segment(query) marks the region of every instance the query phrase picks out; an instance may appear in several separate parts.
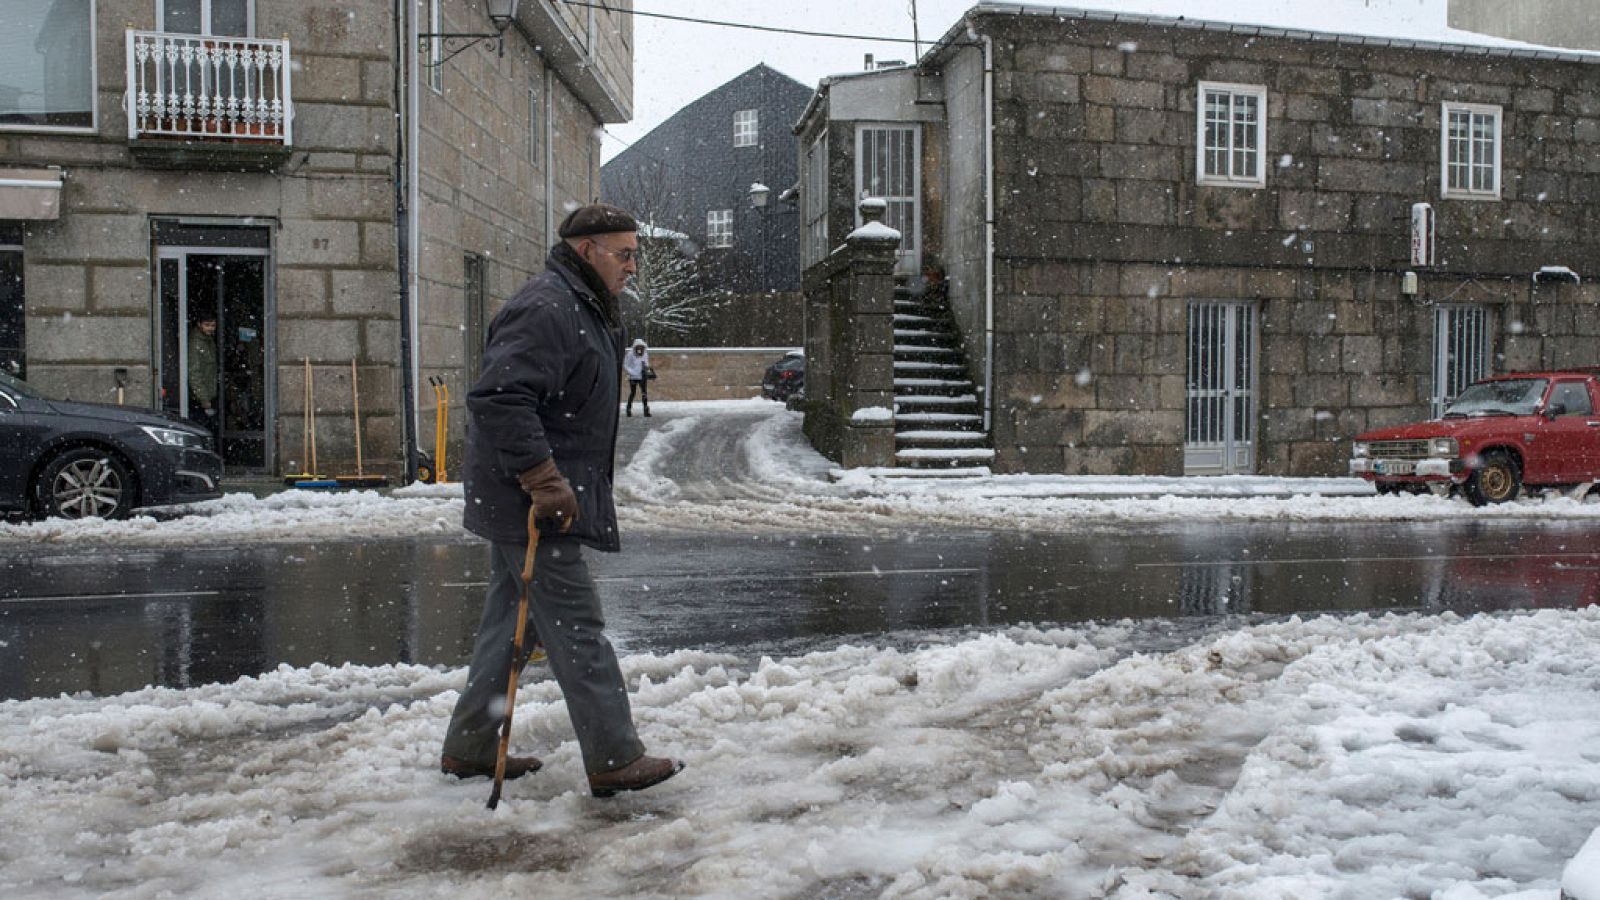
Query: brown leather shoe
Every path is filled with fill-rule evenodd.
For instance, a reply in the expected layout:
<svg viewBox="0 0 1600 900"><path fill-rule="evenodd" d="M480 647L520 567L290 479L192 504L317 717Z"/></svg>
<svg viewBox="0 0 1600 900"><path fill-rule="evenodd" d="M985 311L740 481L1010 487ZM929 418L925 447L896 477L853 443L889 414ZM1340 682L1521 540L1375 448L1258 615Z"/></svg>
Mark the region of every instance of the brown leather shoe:
<svg viewBox="0 0 1600 900"><path fill-rule="evenodd" d="M491 761L487 763L478 763L460 759L447 755L441 755L440 772L463 779L475 777L493 777L495 773L495 763ZM535 757L523 757L507 756L504 778L511 780L539 770L543 764L541 760Z"/></svg>
<svg viewBox="0 0 1600 900"><path fill-rule="evenodd" d="M630 764L607 772L588 775L592 795L597 798L608 798L619 792L643 790L670 778L684 768L684 762L672 759L641 756Z"/></svg>

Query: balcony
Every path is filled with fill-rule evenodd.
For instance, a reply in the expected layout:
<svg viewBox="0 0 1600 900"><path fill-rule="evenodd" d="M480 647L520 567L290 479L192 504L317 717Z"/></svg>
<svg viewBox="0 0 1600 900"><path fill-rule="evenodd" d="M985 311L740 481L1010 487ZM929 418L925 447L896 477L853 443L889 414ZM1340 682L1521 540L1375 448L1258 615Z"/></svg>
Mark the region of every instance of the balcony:
<svg viewBox="0 0 1600 900"><path fill-rule="evenodd" d="M291 67L289 41L129 30L127 34L128 136L134 155L147 164L164 167L271 170L287 158L292 141Z"/></svg>

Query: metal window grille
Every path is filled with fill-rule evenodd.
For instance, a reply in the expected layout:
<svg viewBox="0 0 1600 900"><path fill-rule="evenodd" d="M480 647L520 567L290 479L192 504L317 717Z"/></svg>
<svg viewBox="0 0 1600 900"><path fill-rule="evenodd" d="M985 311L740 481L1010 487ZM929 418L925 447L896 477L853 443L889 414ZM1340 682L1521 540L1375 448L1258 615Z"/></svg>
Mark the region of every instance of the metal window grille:
<svg viewBox="0 0 1600 900"><path fill-rule="evenodd" d="M826 134L817 139L806 151L802 176L801 203L804 222L803 264L809 266L824 259L828 252L828 237L827 220L828 198L827 164L828 148Z"/></svg>
<svg viewBox="0 0 1600 900"><path fill-rule="evenodd" d="M902 241L898 252L902 265L915 267L920 257L920 173L919 169L920 133L916 126L860 126L857 133L857 198L873 197L886 200L885 224L901 233ZM858 225L862 224L859 209L856 213Z"/></svg>
<svg viewBox="0 0 1600 900"><path fill-rule="evenodd" d="M1201 85L1202 97L1200 131L1200 176L1202 180L1259 184L1264 181L1263 159L1265 135L1264 120L1265 90L1261 88L1208 86Z"/></svg>
<svg viewBox="0 0 1600 900"><path fill-rule="evenodd" d="M1185 451L1185 469L1195 473L1230 473L1251 471L1253 464L1256 376L1256 314L1253 306L1245 303L1192 303L1189 308L1187 356L1187 397Z"/></svg>
<svg viewBox="0 0 1600 900"><path fill-rule="evenodd" d="M707 212L707 246L714 248L724 248L733 246L733 212L730 208L725 210L711 210Z"/></svg>
<svg viewBox="0 0 1600 900"><path fill-rule="evenodd" d="M758 142L758 110L754 109L736 111L734 117L734 130L733 143L735 147L756 146Z"/></svg>
<svg viewBox="0 0 1600 900"><path fill-rule="evenodd" d="M1445 182L1447 192L1498 196L1499 156L1499 109L1485 107L1445 106L1444 140Z"/></svg>
<svg viewBox="0 0 1600 900"><path fill-rule="evenodd" d="M1445 305L1437 308L1435 315L1435 367L1433 413L1435 417L1442 415L1444 409L1465 387L1489 374L1489 320L1487 311L1483 306L1465 305Z"/></svg>

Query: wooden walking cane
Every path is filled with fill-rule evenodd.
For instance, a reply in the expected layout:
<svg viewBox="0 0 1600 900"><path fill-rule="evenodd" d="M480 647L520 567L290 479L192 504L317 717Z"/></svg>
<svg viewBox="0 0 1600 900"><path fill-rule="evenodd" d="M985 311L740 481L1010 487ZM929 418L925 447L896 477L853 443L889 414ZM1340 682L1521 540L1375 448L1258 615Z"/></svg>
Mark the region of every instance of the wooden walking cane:
<svg viewBox="0 0 1600 900"><path fill-rule="evenodd" d="M523 666L522 654L530 600L530 586L534 571L539 535L535 522L536 509L530 505L527 524L528 530L528 540L521 577L521 587L513 647L513 655L507 687L504 716L495 767L494 785L487 804L487 809L496 810L502 792L511 734L514 705L520 676Z"/></svg>

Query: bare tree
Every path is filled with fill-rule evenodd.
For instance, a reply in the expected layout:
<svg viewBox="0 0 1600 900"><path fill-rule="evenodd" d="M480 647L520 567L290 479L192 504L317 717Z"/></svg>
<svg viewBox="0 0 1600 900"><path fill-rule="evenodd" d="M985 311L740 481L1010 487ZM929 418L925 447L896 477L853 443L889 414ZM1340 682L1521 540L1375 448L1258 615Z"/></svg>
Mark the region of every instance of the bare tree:
<svg viewBox="0 0 1600 900"><path fill-rule="evenodd" d="M707 323L716 296L706 290L704 272L691 238L671 228L678 224L677 197L668 184L663 163L647 159L620 172L608 185L607 200L627 210L640 221L638 270L625 289L622 300L624 318L631 334L657 337L664 334L685 335Z"/></svg>
<svg viewBox="0 0 1600 900"><path fill-rule="evenodd" d="M709 314L713 296L704 290L696 262L681 251L682 236L647 224L642 226L635 274L624 291L622 300L623 314L631 333L654 335L668 333L681 335L690 332L705 322Z"/></svg>

